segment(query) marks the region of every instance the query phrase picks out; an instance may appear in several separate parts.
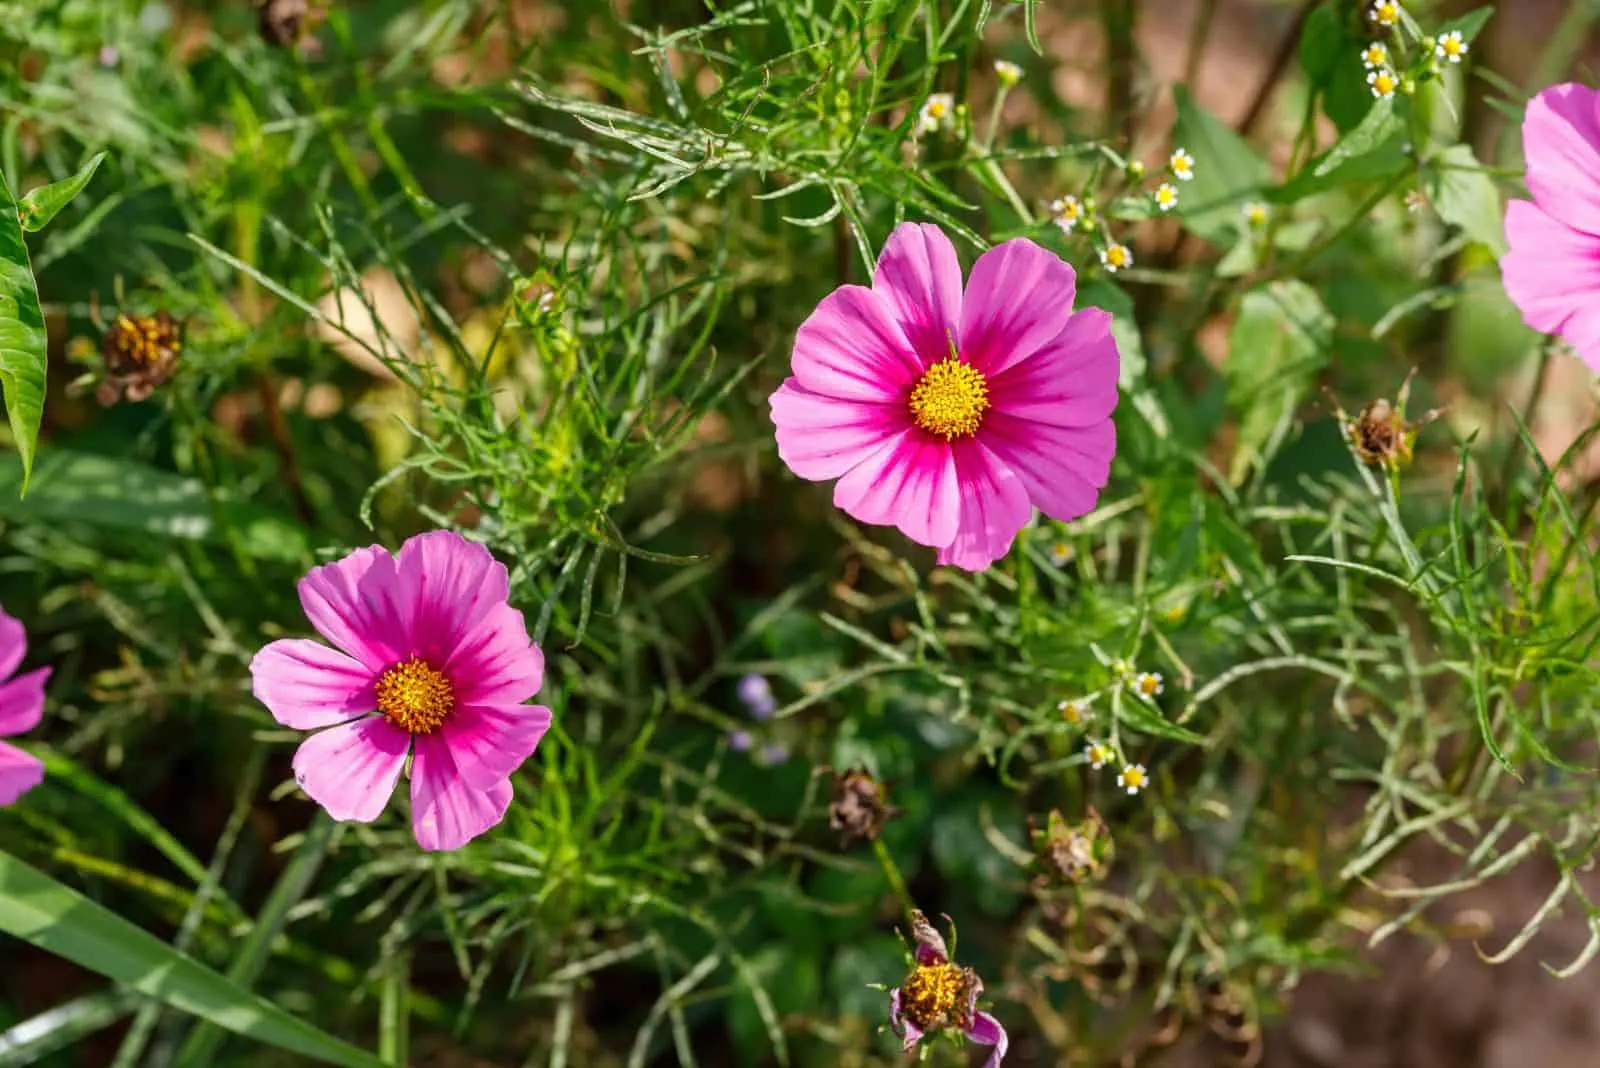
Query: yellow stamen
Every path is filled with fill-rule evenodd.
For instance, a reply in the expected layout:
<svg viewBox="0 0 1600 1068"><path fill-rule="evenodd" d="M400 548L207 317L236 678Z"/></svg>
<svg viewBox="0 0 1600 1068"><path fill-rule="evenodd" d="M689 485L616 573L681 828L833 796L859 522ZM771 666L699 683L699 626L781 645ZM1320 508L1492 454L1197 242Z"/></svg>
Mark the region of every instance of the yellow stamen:
<svg viewBox="0 0 1600 1068"><path fill-rule="evenodd" d="M901 987L901 1013L925 1031L951 1027L965 1029L971 1022L967 1017L971 992L972 976L967 970L948 962L918 964L907 977Z"/></svg>
<svg viewBox="0 0 1600 1068"><path fill-rule="evenodd" d="M915 423L924 430L948 439L973 436L980 426L983 414L990 405L986 380L980 371L965 363L951 357L938 363L926 372L910 394L909 406Z"/></svg>
<svg viewBox="0 0 1600 1068"><path fill-rule="evenodd" d="M379 711L395 725L413 734L428 734L440 727L453 711L454 697L452 686L444 675L417 655L386 669L376 685L376 700Z"/></svg>

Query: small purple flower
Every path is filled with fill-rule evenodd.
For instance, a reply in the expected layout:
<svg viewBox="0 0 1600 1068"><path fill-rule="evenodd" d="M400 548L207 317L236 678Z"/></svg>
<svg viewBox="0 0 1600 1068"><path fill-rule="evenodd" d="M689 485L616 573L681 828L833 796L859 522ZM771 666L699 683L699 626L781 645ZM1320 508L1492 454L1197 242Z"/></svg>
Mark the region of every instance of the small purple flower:
<svg viewBox="0 0 1600 1068"><path fill-rule="evenodd" d="M1000 1068L1008 1048L1008 1035L995 1017L976 1010L984 985L974 970L953 964L944 939L918 910L912 916L915 953L912 969L901 985L890 993L890 1022L897 1035L902 1036L904 1052L914 1051L924 1036L955 1030L974 1043L994 1047L983 1068Z"/></svg>
<svg viewBox="0 0 1600 1068"><path fill-rule="evenodd" d="M755 742L752 735L749 731L740 729L729 733L728 740L731 748L739 752L748 752Z"/></svg>
<svg viewBox="0 0 1600 1068"><path fill-rule="evenodd" d="M772 742L763 746L760 753L760 762L766 766L775 766L787 762L790 756L789 747L780 742Z"/></svg>
<svg viewBox="0 0 1600 1068"><path fill-rule="evenodd" d="M108 44L101 47L98 54L98 62L101 67L109 69L116 67L120 58L118 49L112 45Z"/></svg>
<svg viewBox="0 0 1600 1068"><path fill-rule="evenodd" d="M759 721L766 721L774 715L778 706L768 681L764 676L752 673L744 676L740 681L737 689L739 698L746 708L750 716Z"/></svg>

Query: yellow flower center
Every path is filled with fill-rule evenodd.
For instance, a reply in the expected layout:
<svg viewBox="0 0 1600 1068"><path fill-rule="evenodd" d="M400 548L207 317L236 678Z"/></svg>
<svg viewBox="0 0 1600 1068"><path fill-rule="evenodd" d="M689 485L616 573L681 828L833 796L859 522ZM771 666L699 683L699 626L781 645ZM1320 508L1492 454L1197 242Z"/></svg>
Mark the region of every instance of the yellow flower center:
<svg viewBox="0 0 1600 1068"><path fill-rule="evenodd" d="M1142 692L1146 695L1154 695L1160 686L1160 680L1152 676L1145 676L1140 680L1139 685Z"/></svg>
<svg viewBox="0 0 1600 1068"><path fill-rule="evenodd" d="M964 1030L969 1026L968 1011L974 977L970 971L948 962L918 964L903 983L901 989L901 1013L923 1030L932 1031L953 1027Z"/></svg>
<svg viewBox="0 0 1600 1068"><path fill-rule="evenodd" d="M1463 50L1463 44L1460 38L1447 37L1442 41L1442 46L1447 55L1456 56L1460 55Z"/></svg>
<svg viewBox="0 0 1600 1068"><path fill-rule="evenodd" d="M1125 788L1140 788L1144 785L1145 779L1145 774L1136 769L1127 769L1122 774L1122 781Z"/></svg>
<svg viewBox="0 0 1600 1068"><path fill-rule="evenodd" d="M1373 81L1373 87L1380 95L1387 96L1393 93L1397 83L1395 79L1387 73L1380 73Z"/></svg>
<svg viewBox="0 0 1600 1068"><path fill-rule="evenodd" d="M1106 249L1106 263L1113 268L1120 268L1128 265L1129 257L1128 251L1123 245L1113 244Z"/></svg>
<svg viewBox="0 0 1600 1068"><path fill-rule="evenodd" d="M376 700L379 711L396 726L413 734L428 734L440 727L453 711L455 700L451 684L443 674L417 655L386 669L376 685Z"/></svg>
<svg viewBox="0 0 1600 1068"><path fill-rule="evenodd" d="M943 118L946 113L947 109L946 105L941 101L931 101L927 106L927 112L930 117L936 119Z"/></svg>
<svg viewBox="0 0 1600 1068"><path fill-rule="evenodd" d="M986 381L982 373L970 365L953 358L941 361L928 369L911 393L909 405L915 423L925 431L949 439L974 436L980 426L983 414L990 405Z"/></svg>

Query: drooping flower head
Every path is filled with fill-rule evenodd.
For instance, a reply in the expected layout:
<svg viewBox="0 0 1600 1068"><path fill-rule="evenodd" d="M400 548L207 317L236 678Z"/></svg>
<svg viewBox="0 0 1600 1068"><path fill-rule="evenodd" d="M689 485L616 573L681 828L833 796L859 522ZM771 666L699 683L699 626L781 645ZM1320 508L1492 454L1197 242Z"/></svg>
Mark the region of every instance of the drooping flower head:
<svg viewBox="0 0 1600 1068"><path fill-rule="evenodd" d="M924 1037L947 1033L958 1034L978 1044L994 1047L983 1068L1000 1068L1008 1048L1008 1035L996 1018L976 1008L984 984L973 969L955 965L944 940L919 910L912 915L914 948L912 967L902 984L890 993L890 1021L906 1052L913 1051Z"/></svg>
<svg viewBox="0 0 1600 1068"><path fill-rule="evenodd" d="M1530 328L1562 338L1590 368L1600 374L1600 181L1600 92L1573 82L1545 89L1529 103L1522 131L1531 201L1513 200L1507 205L1506 234L1509 250L1500 260L1505 288Z"/></svg>
<svg viewBox="0 0 1600 1068"><path fill-rule="evenodd" d="M979 257L964 290L953 244L933 225L906 223L894 230L879 260L871 288L847 284L826 297L796 333L791 375L770 398L779 454L796 475L813 481L836 480L833 503L861 522L894 526L914 541L938 549L938 562L977 572L1005 554L1036 506L1052 518L1070 521L1094 508L1116 447L1112 412L1116 405L1119 359L1106 312L1091 307L1074 312L1075 273L1058 257L1025 238L1004 242Z"/></svg>
<svg viewBox="0 0 1600 1068"><path fill-rule="evenodd" d="M19 621L0 610L0 681L0 738L16 736L31 730L41 721L44 699L44 687L52 668L46 667L12 677L26 654L26 634ZM41 760L5 742L0 742L0 806L10 805L43 781L44 769Z"/></svg>
<svg viewBox="0 0 1600 1068"><path fill-rule="evenodd" d="M500 822L513 795L509 776L533 753L551 722L549 708L524 704L542 687L543 652L529 640L521 612L510 607L508 571L485 548L447 530L410 538L395 556L375 545L310 571L299 583L299 597L310 623L333 647L308 639L282 639L265 646L251 662L254 694L284 727L317 731L299 745L292 764L300 787L335 819L370 823L384 810L409 756L413 830L425 850L453 850Z"/></svg>

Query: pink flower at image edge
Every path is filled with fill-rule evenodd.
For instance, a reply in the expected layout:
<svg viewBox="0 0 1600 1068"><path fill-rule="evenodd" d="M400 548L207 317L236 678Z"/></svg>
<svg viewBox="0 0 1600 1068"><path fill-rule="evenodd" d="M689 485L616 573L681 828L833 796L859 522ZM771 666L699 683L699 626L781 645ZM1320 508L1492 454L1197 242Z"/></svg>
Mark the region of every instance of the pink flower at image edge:
<svg viewBox="0 0 1600 1068"><path fill-rule="evenodd" d="M915 542L938 549L938 563L979 571L1006 554L1035 507L1051 518L1070 521L1094 509L1117 445L1112 415L1118 400L1119 358L1108 313L1092 307L1073 312L1077 281L1072 267L1026 238L1007 241L980 255L964 288L954 246L936 226L908 222L894 229L881 255L870 287L846 284L825 298L796 332L791 375L770 398L780 457L797 476L812 481L835 480L834 504L863 523L894 526Z"/></svg>
<svg viewBox="0 0 1600 1068"><path fill-rule="evenodd" d="M0 681L0 728L0 738L17 736L33 729L41 720L44 701L44 686L52 670L46 667L12 677L26 654L26 634L20 622L0 609ZM44 779L44 767L39 759L6 742L0 741L0 807L12 804Z"/></svg>
<svg viewBox="0 0 1600 1068"><path fill-rule="evenodd" d="M528 637L522 614L510 606L508 572L485 548L447 530L409 538L396 555L374 545L312 570L299 583L299 597L309 622L333 647L308 639L278 639L260 650L251 663L254 694L283 726L316 732L301 743L292 761L297 783L335 819L370 823L384 810L410 754L410 791L414 834L425 850L454 850L500 822L512 800L511 774L534 752L551 721L549 708L524 704L542 687L543 653Z"/></svg>
<svg viewBox="0 0 1600 1068"><path fill-rule="evenodd" d="M1505 229L1509 250L1501 259L1504 287L1529 327L1564 339L1590 369L1600 374L1600 92L1570 82L1543 90L1529 103L1523 125L1523 139L1531 201L1513 200L1507 206Z"/></svg>

